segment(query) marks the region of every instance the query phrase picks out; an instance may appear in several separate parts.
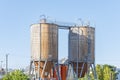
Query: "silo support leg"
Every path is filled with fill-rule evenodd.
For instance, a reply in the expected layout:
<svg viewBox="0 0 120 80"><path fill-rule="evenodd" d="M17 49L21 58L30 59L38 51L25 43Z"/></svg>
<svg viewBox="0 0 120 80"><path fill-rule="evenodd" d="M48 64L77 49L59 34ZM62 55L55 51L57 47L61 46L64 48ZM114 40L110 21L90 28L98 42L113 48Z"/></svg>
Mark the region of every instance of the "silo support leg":
<svg viewBox="0 0 120 80"><path fill-rule="evenodd" d="M57 67L58 76L59 80L61 80L59 68L59 65L57 61L57 63L58 69Z"/></svg>
<svg viewBox="0 0 120 80"><path fill-rule="evenodd" d="M82 68L80 74L80 78L81 78L83 71L85 63L85 61L82 66Z"/></svg>
<svg viewBox="0 0 120 80"><path fill-rule="evenodd" d="M47 62L47 60L46 60L44 65L43 68L41 75L41 79L42 77L44 72Z"/></svg>
<svg viewBox="0 0 120 80"><path fill-rule="evenodd" d="M90 65L92 65L88 63L88 69L87 74L88 80L90 80L90 75L89 77L90 69Z"/></svg>
<svg viewBox="0 0 120 80"><path fill-rule="evenodd" d="M30 78L31 77L32 67L32 60L30 63L29 74Z"/></svg>
<svg viewBox="0 0 120 80"><path fill-rule="evenodd" d="M70 64L68 64L67 76L67 80L70 76L71 71L70 68Z"/></svg>
<svg viewBox="0 0 120 80"><path fill-rule="evenodd" d="M93 77L94 75L94 80L95 78L95 71L93 66L92 65L91 63L90 67L91 66Z"/></svg>
<svg viewBox="0 0 120 80"><path fill-rule="evenodd" d="M55 70L57 74L56 75L58 76L58 80L61 80L59 72L59 66L57 62L58 67L56 67L55 63L53 63L54 65Z"/></svg>
<svg viewBox="0 0 120 80"><path fill-rule="evenodd" d="M97 76L96 71L95 64L93 64L94 68L94 76L95 80L97 80Z"/></svg>
<svg viewBox="0 0 120 80"><path fill-rule="evenodd" d="M33 61L34 68L33 69L33 73L31 74L34 74L34 79L38 78L37 77L37 73L35 69L36 69L35 61Z"/></svg>

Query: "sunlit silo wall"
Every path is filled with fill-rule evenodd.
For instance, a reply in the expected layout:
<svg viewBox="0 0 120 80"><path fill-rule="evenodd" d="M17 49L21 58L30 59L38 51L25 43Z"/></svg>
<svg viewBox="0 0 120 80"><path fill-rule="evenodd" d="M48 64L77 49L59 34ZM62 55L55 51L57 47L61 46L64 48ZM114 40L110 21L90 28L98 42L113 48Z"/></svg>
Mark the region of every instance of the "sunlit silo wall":
<svg viewBox="0 0 120 80"><path fill-rule="evenodd" d="M41 23L39 24L33 24L31 27L31 50L32 56L31 56L33 60L38 61L40 57L41 62L42 61L46 60L53 61L57 61L58 59L58 28L55 24Z"/></svg>
<svg viewBox="0 0 120 80"><path fill-rule="evenodd" d="M39 74L41 78L47 78L47 80L50 76L51 75L50 72L54 65L53 66L53 62L59 61L58 60L58 29L57 25L50 23L38 23L40 24L35 24L31 25L31 59L36 62L34 62L35 66L35 70L37 71L39 70L40 74ZM41 75L46 61L47 61L42 77ZM39 68L38 70L39 64L40 66L40 70ZM40 60L40 64L39 63Z"/></svg>
<svg viewBox="0 0 120 80"><path fill-rule="evenodd" d="M94 57L95 43L95 28L91 27L84 26L82 27L74 27L70 28L69 35L69 52L68 57L69 55L69 61L75 62L79 61L77 62L82 62L89 61L90 63L94 63Z"/></svg>

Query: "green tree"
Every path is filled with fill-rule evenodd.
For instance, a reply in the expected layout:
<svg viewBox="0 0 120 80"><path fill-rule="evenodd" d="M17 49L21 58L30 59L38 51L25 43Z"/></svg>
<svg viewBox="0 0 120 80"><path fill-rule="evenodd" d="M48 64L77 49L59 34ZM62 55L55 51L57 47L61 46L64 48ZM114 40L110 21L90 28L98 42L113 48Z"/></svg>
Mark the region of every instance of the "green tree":
<svg viewBox="0 0 120 80"><path fill-rule="evenodd" d="M11 72L4 76L2 80L29 80L28 76L23 73L23 72L19 70L15 70Z"/></svg>
<svg viewBox="0 0 120 80"><path fill-rule="evenodd" d="M103 65L103 68L104 80L108 80L113 79L111 80L116 80L117 75L116 68L116 67L109 65Z"/></svg>
<svg viewBox="0 0 120 80"><path fill-rule="evenodd" d="M105 65L103 69L103 73L104 75L103 79L106 80L110 80L110 68L109 67Z"/></svg>
<svg viewBox="0 0 120 80"><path fill-rule="evenodd" d="M96 70L97 76L99 80L103 80L103 70L102 66L97 64L96 66Z"/></svg>
<svg viewBox="0 0 120 80"><path fill-rule="evenodd" d="M106 65L96 65L96 66L97 80L116 80L118 72L117 74L116 70L116 67L110 65L104 64ZM95 80L93 74L94 73L90 73L89 75L91 79L89 80ZM82 80L87 80L87 75L85 75L85 77L79 79ZM93 70L89 71L92 72L92 71Z"/></svg>

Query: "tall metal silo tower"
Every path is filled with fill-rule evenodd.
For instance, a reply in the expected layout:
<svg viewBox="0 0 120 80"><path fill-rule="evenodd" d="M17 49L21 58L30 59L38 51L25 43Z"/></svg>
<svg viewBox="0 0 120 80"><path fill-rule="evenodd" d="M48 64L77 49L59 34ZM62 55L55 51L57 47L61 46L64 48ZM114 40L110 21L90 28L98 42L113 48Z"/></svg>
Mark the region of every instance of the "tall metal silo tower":
<svg viewBox="0 0 120 80"><path fill-rule="evenodd" d="M58 64L58 26L55 24L51 23L47 23L46 20L47 19L43 19L42 18L41 23L31 25L31 60L30 75L32 72L32 74L34 78L39 80L43 79L47 79L54 78L53 71L52 71L54 67L54 71L55 69L57 74L55 75L58 75L58 79L59 77L59 72L57 68L56 69L56 64Z"/></svg>
<svg viewBox="0 0 120 80"><path fill-rule="evenodd" d="M95 61L95 28L87 26L73 26L75 27L71 27L69 30L69 50L68 59L69 65L71 65L73 67L74 73L77 78L80 77L84 77L85 74L89 74L90 68L91 67L94 73L96 79L95 63L94 65ZM68 76L69 78L69 74L68 72Z"/></svg>

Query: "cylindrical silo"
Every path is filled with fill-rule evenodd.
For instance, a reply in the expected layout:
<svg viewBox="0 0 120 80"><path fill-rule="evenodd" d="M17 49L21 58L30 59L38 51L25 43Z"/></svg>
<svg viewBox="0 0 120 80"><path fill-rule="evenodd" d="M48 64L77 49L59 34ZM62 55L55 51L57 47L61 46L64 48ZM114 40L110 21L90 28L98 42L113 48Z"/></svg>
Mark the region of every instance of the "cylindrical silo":
<svg viewBox="0 0 120 80"><path fill-rule="evenodd" d="M77 69L76 71L77 67L77 62L78 64L78 73L79 75L82 69L83 64L84 65L83 72L82 76L84 76L84 73L87 72L87 62L93 64L95 59L94 57L95 43L95 28L91 27L84 26L80 27L71 27L69 31L69 52L68 57L69 55L69 61L74 63L73 64L73 66L76 73Z"/></svg>
<svg viewBox="0 0 120 80"><path fill-rule="evenodd" d="M36 70L38 70L38 65L40 65L40 76L42 73L42 71L45 64L45 62L47 62L45 68L42 78L48 78L48 77L50 74L50 70L51 70L53 66L53 62L59 61L58 60L58 29L57 25L50 23L40 22L42 23L36 24L31 25L31 58L34 62L35 61ZM39 61L40 63L40 64L38 63Z"/></svg>

